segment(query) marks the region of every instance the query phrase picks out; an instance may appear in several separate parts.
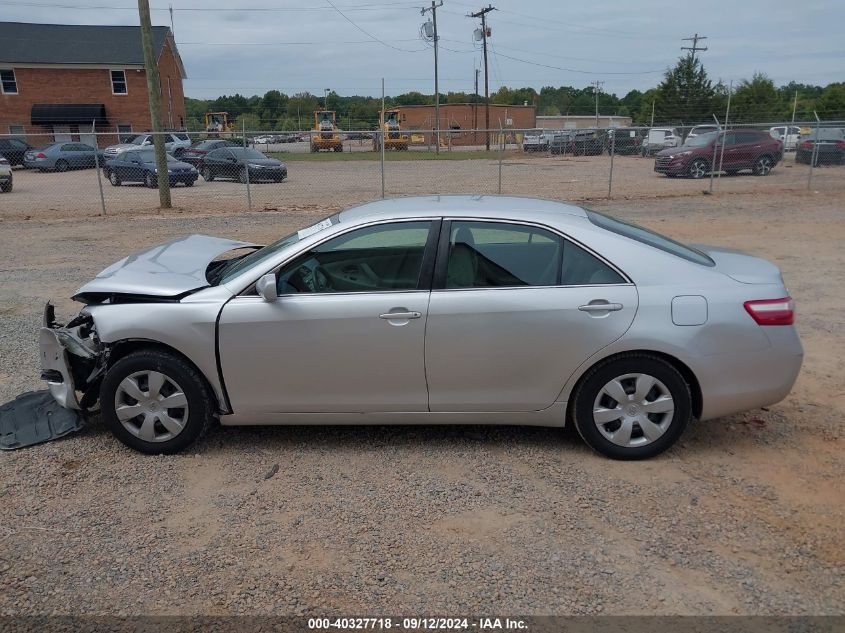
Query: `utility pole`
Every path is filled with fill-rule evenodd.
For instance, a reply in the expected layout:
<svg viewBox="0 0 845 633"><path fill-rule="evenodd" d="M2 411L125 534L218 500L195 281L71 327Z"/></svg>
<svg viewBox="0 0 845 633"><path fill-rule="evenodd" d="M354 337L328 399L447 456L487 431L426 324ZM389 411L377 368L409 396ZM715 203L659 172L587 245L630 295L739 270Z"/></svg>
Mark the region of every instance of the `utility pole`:
<svg viewBox="0 0 845 633"><path fill-rule="evenodd" d="M682 38L682 41L692 41L693 43L692 47L686 47L682 46L680 50L686 50L690 51L690 55L694 61L696 52L701 51L706 51L709 49L706 47L698 47L698 42L708 39L704 36L699 36L696 32L693 37L686 38Z"/></svg>
<svg viewBox="0 0 845 633"><path fill-rule="evenodd" d="M485 145L486 151L490 151L490 139L489 135L490 123L489 100L488 56L487 45L487 37L486 14L496 9L489 4L488 7L484 8L477 12L469 14L468 17L481 19L482 32L484 70L485 98Z"/></svg>
<svg viewBox="0 0 845 633"><path fill-rule="evenodd" d="M148 93L149 106L156 162L158 186L161 208L172 208L167 165L165 142L161 120L161 96L159 92L159 78L152 43L152 30L149 4L148 0L138 0L141 33Z"/></svg>
<svg viewBox="0 0 845 633"><path fill-rule="evenodd" d="M595 96L595 120L596 128L600 127L599 126L599 96L600 86L604 84L604 81L594 81L595 90L594 88Z"/></svg>
<svg viewBox="0 0 845 633"><path fill-rule="evenodd" d="M432 0L430 8L422 8L420 14L424 16L426 12L430 11L432 15L433 33L434 63L435 102L435 117L436 153L439 153L440 143L440 126L439 103L438 59L438 37L436 11L437 8L443 5L443 0L440 0L439 4Z"/></svg>
<svg viewBox="0 0 845 633"><path fill-rule="evenodd" d="M473 107L473 128L474 132L473 141L473 145L477 144L477 130L478 126L477 111L477 102L479 94L478 87L480 68L475 67L475 60L474 63L474 84Z"/></svg>

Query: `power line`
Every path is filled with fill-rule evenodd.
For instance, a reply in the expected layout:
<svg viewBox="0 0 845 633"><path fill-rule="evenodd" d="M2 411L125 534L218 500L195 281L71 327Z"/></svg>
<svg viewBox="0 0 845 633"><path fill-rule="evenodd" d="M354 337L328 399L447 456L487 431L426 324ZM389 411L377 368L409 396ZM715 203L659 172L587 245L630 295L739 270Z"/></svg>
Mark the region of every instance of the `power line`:
<svg viewBox="0 0 845 633"><path fill-rule="evenodd" d="M489 131L490 127L489 110L489 81L488 64L487 37L486 14L496 9L489 4L488 7L484 8L477 12L469 14L468 17L481 19L481 25L483 48L485 95L485 130L487 130L485 134L485 147L488 152L490 149L490 138Z"/></svg>
<svg viewBox="0 0 845 633"><path fill-rule="evenodd" d="M360 31L375 41L380 43L385 46L394 50L404 52L419 52L425 49L418 49L414 50L410 49L404 49L392 45L378 38L370 33L347 16L330 0L325 0L333 9L347 21Z"/></svg>
<svg viewBox="0 0 845 633"><path fill-rule="evenodd" d="M494 52L497 56L523 63L550 69L589 75L642 75L663 73L665 70L633 71L606 71L600 72L575 69L545 64L531 61L507 55L500 52Z"/></svg>

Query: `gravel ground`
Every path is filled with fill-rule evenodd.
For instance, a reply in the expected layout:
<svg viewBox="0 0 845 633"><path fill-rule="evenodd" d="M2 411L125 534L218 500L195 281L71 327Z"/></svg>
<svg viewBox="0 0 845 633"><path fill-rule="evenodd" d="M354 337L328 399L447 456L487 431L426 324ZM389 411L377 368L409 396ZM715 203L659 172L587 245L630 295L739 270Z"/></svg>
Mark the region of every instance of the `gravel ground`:
<svg viewBox="0 0 845 633"><path fill-rule="evenodd" d="M311 210L328 206L342 207L376 198L381 194L380 162L373 160L348 160L344 154L342 161L288 161L289 178L281 183L254 183L250 186L251 210L272 210L296 208ZM507 194L542 196L572 200L601 199L608 195L609 156L558 157L510 151L505 154L501 169L501 192ZM41 219L98 215L101 211L97 172L91 169L54 174L16 168L13 194L0 196L0 217ZM498 192L500 168L494 151L490 160L397 160L386 163L385 188L388 195L422 195L475 192L492 194ZM653 173L654 160L635 156L619 156L614 159L613 196L622 199L644 199L686 196L696 197L710 188L710 180L672 179ZM207 182L200 178L193 187L176 186L171 191L174 207L185 212L246 212L249 208L246 186L230 180ZM713 190L720 193L758 193L774 195L787 192L806 193L809 166L794 163L794 156L789 153L768 177L756 177L748 174L719 178ZM133 214L140 210L154 212L159 203L158 191L136 183L115 187L102 179L103 192L107 214ZM813 190L824 193L845 193L845 167L820 167L814 171Z"/></svg>
<svg viewBox="0 0 845 633"><path fill-rule="evenodd" d="M844 614L845 594L843 459L845 266L842 194L801 194L708 196L606 203L596 206L686 240L740 247L780 264L799 307L798 326L808 355L797 385L787 400L769 409L692 425L674 450L642 464L612 462L589 452L572 431L534 428L432 427L298 427L217 429L186 455L149 457L126 450L94 419L81 433L59 441L0 455L0 614L451 614L455 613L592 614ZM290 208L280 212L225 215L127 213L124 218L0 219L0 402L38 386L36 335L42 301L52 296L65 317L77 308L66 297L99 270L130 251L190 231L263 241L309 223L332 208Z"/></svg>

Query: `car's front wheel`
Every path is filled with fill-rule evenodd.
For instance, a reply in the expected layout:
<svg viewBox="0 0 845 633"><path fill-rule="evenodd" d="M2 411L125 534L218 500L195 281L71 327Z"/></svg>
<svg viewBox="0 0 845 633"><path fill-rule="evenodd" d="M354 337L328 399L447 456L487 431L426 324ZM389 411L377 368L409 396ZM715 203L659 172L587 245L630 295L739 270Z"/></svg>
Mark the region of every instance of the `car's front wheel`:
<svg viewBox="0 0 845 633"><path fill-rule="evenodd" d="M144 177L144 183L146 187L151 188L155 188L157 184L152 174L148 172Z"/></svg>
<svg viewBox="0 0 845 633"><path fill-rule="evenodd" d="M108 372L101 386L100 403L103 422L121 442L138 451L151 454L172 454L182 450L197 440L205 432L213 415L214 408L204 380L197 370L182 358L159 350L141 350L119 359Z"/></svg>
<svg viewBox="0 0 845 633"><path fill-rule="evenodd" d="M205 181L210 182L214 180L214 176L212 172L209 167L203 167L201 171L202 176Z"/></svg>
<svg viewBox="0 0 845 633"><path fill-rule="evenodd" d="M694 160L691 164L689 168L689 176L694 179L700 179L706 176L709 170L709 166L706 160L699 158Z"/></svg>
<svg viewBox="0 0 845 633"><path fill-rule="evenodd" d="M753 169L754 176L766 176L773 170L774 162L770 156L760 156L755 162Z"/></svg>
<svg viewBox="0 0 845 633"><path fill-rule="evenodd" d="M665 360L648 354L629 354L610 359L592 368L579 384L573 396L572 417L579 434L590 447L608 457L625 460L645 459L657 455L672 446L682 434L691 416L691 395L689 386L678 370Z"/></svg>
<svg viewBox="0 0 845 633"><path fill-rule="evenodd" d="M121 181L119 177L115 171L108 171L108 177L109 181L112 186L121 186Z"/></svg>

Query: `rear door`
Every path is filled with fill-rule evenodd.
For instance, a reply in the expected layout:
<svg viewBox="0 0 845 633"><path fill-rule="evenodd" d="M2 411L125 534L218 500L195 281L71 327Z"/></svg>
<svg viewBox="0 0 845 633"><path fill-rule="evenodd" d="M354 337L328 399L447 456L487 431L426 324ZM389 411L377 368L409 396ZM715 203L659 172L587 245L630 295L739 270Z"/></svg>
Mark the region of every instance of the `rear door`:
<svg viewBox="0 0 845 633"><path fill-rule="evenodd" d="M579 245L544 227L511 222L456 219L443 225L426 332L425 359L430 411L528 411L545 409L554 403L566 380L584 360L622 335L632 322L637 306L637 290L616 269Z"/></svg>

